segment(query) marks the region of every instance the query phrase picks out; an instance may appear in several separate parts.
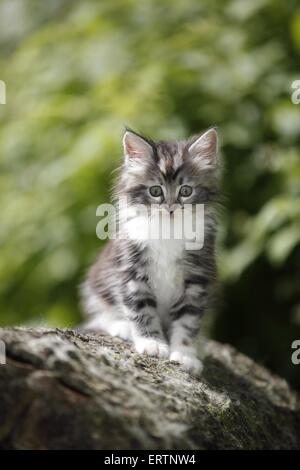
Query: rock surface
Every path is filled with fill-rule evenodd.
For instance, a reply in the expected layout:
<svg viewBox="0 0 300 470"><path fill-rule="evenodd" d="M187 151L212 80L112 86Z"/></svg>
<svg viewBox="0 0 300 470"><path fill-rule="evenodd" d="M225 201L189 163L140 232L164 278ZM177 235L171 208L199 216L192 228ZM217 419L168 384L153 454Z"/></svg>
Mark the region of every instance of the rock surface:
<svg viewBox="0 0 300 470"><path fill-rule="evenodd" d="M0 448L5 449L255 449L285 449L300 448L300 398L283 379L277 377L231 347L213 342L208 343L204 363L204 372L200 379L183 372L178 365L135 353L129 344L117 339L95 334L82 334L72 330L50 329L7 328L0 330L0 339L6 343L6 365L0 365Z"/></svg>

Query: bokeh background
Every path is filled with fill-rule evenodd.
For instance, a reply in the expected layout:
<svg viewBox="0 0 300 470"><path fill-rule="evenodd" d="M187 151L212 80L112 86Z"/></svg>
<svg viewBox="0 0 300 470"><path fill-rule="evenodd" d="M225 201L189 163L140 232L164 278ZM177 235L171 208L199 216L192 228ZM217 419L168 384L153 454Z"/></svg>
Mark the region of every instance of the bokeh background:
<svg viewBox="0 0 300 470"><path fill-rule="evenodd" d="M0 4L0 78L7 84L7 104L0 107L0 325L40 325L72 326L80 320L77 287L101 243L96 237L96 207L102 202L108 202L112 171L118 164L121 152L121 138L124 124L157 138L185 137L213 125L218 125L221 140L221 152L225 165L223 190L225 206L221 218L219 270L221 283L220 302L208 321L207 332L211 337L230 343L300 387L300 367L291 363L291 342L300 338L300 107L291 102L291 83L300 77L300 9L298 0L100 0L50 0L2 0Z"/></svg>

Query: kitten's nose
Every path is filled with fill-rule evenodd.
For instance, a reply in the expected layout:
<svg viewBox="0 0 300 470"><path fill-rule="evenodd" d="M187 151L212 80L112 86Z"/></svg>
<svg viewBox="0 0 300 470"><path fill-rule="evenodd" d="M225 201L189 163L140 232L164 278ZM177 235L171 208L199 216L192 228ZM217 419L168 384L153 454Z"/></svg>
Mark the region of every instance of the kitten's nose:
<svg viewBox="0 0 300 470"><path fill-rule="evenodd" d="M173 204L169 206L168 205L168 210L170 215L174 215L175 210L179 207L178 206L177 204Z"/></svg>
<svg viewBox="0 0 300 470"><path fill-rule="evenodd" d="M170 204L172 205L167 204L163 204L162 207L164 209L171 215L174 215L174 213L178 206L176 205L178 204Z"/></svg>

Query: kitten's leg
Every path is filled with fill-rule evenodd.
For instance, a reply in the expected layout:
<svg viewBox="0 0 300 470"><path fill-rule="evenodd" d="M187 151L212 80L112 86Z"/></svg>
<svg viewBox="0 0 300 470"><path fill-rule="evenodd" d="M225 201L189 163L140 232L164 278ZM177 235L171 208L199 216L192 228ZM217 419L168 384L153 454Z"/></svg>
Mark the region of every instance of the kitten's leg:
<svg viewBox="0 0 300 470"><path fill-rule="evenodd" d="M126 340L132 340L131 328L129 323L121 311L119 311L116 305L113 306L106 301L99 295L95 293L88 284L85 284L82 289L84 308L85 312L89 317L81 327L85 330L94 330L109 334L114 337L116 336Z"/></svg>
<svg viewBox="0 0 300 470"><path fill-rule="evenodd" d="M169 354L169 347L163 333L159 318L157 314L157 307L156 300L149 285L147 270L147 250L132 240L126 243L124 252L126 253L122 260L120 271L122 275L122 300L125 316L130 323L131 327L132 337L135 348L139 353L145 353L152 356L163 357L167 358Z"/></svg>
<svg viewBox="0 0 300 470"><path fill-rule="evenodd" d="M195 316L188 313L185 313L181 318L176 320L172 323L170 337L170 360L182 364L184 369L198 375L202 372L202 364L200 360L197 356L197 350L194 344L194 340L199 330L199 318L195 318Z"/></svg>
<svg viewBox="0 0 300 470"><path fill-rule="evenodd" d="M170 313L172 320L170 331L170 360L181 363L184 368L189 371L199 375L202 370L202 363L197 356L197 349L194 343L199 331L200 324L200 320L203 314L206 303L207 295L202 286L189 284L182 298L177 302L173 306Z"/></svg>
<svg viewBox="0 0 300 470"><path fill-rule="evenodd" d="M130 323L131 327L132 337L137 352L163 358L167 358L169 355L169 347L163 333L157 313L157 307L155 299L151 294L145 282L131 280L128 284L123 298L126 317Z"/></svg>

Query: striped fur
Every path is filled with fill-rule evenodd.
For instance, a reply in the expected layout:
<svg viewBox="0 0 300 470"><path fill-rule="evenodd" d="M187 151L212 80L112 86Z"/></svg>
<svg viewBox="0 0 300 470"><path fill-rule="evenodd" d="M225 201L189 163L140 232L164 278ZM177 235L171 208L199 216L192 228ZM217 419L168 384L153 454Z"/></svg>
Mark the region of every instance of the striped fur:
<svg viewBox="0 0 300 470"><path fill-rule="evenodd" d="M119 173L115 190L115 198L125 195L132 209L142 204L148 207L155 202L159 210L171 211L176 207L187 211L187 204L205 204L205 240L202 250L187 251L184 240L155 240L138 236L145 228L145 214L136 214L125 223L119 213L120 227L128 237L109 241L90 270L82 290L84 311L87 317L86 328L97 329L133 342L137 351L179 362L186 369L196 373L201 372L201 362L197 357L194 341L199 331L200 321L212 298L216 276L215 253L216 219L216 207L219 189L219 166L217 156L217 135L215 129L210 129L203 134L185 141L165 141L155 142L132 131L126 131L123 141L124 147L124 160ZM148 187L159 185L164 194L153 199ZM189 197L182 197L178 192L183 185L189 185L193 192ZM174 215L173 224L177 223Z"/></svg>

